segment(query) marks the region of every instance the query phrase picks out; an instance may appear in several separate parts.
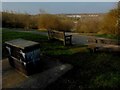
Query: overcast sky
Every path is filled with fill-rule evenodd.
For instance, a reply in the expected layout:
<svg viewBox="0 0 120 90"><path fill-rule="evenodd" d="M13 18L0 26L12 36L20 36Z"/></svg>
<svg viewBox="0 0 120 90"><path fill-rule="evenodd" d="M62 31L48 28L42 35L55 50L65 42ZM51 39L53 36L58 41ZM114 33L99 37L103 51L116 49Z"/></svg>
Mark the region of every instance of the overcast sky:
<svg viewBox="0 0 120 90"><path fill-rule="evenodd" d="M40 9L46 11L48 13L54 14L67 13L105 13L114 8L117 7L117 3L115 2L3 2L2 5L2 10L14 11L18 12L33 14L38 14Z"/></svg>

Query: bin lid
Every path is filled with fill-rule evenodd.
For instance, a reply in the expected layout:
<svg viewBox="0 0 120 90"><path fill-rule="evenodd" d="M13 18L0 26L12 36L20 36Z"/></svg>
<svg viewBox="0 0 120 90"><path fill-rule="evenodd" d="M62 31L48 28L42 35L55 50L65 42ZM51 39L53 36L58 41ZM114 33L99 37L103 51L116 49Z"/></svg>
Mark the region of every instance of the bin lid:
<svg viewBox="0 0 120 90"><path fill-rule="evenodd" d="M24 48L29 47L34 46L40 44L38 43L33 41L25 40L20 38L18 39L17 39L5 42L6 44L16 47L23 49L26 49Z"/></svg>

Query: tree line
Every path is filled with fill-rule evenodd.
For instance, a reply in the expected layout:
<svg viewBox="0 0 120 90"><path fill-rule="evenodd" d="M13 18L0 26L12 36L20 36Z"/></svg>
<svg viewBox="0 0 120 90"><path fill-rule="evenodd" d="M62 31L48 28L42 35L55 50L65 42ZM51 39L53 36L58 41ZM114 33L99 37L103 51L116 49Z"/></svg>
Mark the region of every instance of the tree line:
<svg viewBox="0 0 120 90"><path fill-rule="evenodd" d="M118 24L118 15L119 17L118 10L120 9L115 9L111 10L107 13L99 17L99 16L95 18L85 18L77 19L77 23L75 25L75 20L71 19L70 18L63 15L59 16L59 15L48 14L44 14L34 15L24 14L12 12L2 12L2 27L13 28L24 28L25 30L34 29L51 29L65 31L70 31L74 30L75 32L86 33L91 33L108 34L116 34L114 35L120 34L120 31L118 29L119 25Z"/></svg>
<svg viewBox="0 0 120 90"><path fill-rule="evenodd" d="M6 11L8 12L2 12L2 27L13 28L19 28L30 29L34 28L32 29L37 28L37 19L38 21L37 17L31 16L33 15L25 14L17 13L10 11L12 12L10 12Z"/></svg>

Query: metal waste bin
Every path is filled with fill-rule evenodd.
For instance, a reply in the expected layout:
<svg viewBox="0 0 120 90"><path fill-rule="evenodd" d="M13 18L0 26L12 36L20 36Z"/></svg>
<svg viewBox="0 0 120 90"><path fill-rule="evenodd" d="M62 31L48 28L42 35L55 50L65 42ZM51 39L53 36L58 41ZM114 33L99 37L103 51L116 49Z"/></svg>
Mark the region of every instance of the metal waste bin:
<svg viewBox="0 0 120 90"><path fill-rule="evenodd" d="M40 44L36 42L31 41L22 39L16 39L14 40L13 40L5 42L6 46L6 50L7 49L9 54L8 56L10 65L14 67L20 71L27 75L33 74L36 69L36 67L37 69L40 63Z"/></svg>

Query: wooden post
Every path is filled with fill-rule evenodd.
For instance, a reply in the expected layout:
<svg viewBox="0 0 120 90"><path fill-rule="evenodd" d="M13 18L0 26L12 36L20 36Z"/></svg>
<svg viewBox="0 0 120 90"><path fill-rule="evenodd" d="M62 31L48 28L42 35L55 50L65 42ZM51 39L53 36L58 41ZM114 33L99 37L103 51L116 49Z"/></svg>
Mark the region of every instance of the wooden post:
<svg viewBox="0 0 120 90"><path fill-rule="evenodd" d="M48 40L50 40L50 35L49 30L47 30L48 32Z"/></svg>
<svg viewBox="0 0 120 90"><path fill-rule="evenodd" d="M64 41L63 42L64 46L66 46L66 42L65 31L63 31L64 35Z"/></svg>
<svg viewBox="0 0 120 90"><path fill-rule="evenodd" d="M52 39L51 38L51 30L47 30L48 32L48 40Z"/></svg>
<svg viewBox="0 0 120 90"><path fill-rule="evenodd" d="M72 35L70 35L70 45L72 45Z"/></svg>

